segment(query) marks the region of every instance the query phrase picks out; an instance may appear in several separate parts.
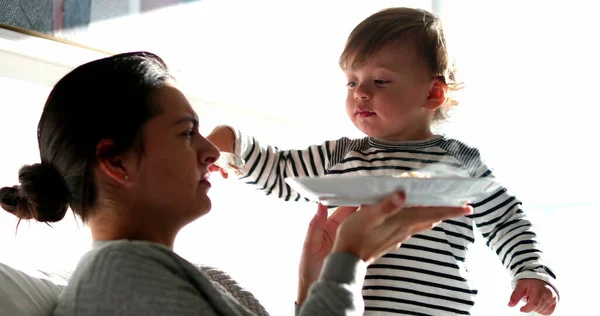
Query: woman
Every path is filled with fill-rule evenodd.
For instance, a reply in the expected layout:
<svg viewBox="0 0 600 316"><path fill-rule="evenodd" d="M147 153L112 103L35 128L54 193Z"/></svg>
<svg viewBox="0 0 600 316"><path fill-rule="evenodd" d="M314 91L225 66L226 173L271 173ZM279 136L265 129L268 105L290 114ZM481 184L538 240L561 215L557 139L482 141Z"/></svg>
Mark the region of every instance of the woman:
<svg viewBox="0 0 600 316"><path fill-rule="evenodd" d="M55 311L54 315L251 315L251 313L188 262L171 251L179 229L210 211L208 168L218 159L219 151L198 132L198 117L187 100L177 88L163 61L151 53L139 52L118 55L84 64L62 78L49 95L38 126L38 135L41 163L23 167L19 173L20 185L0 189L0 206L22 219L34 219L44 222L56 222L63 218L69 206L90 227L94 243L92 249L82 257ZM328 220L324 208L320 206L308 232L302 257L299 295L299 315L339 315L362 314L361 284L367 265L416 232L429 228L438 221L470 212L470 208L402 209L404 198L400 192L379 204L363 207L361 212L342 207Z"/></svg>

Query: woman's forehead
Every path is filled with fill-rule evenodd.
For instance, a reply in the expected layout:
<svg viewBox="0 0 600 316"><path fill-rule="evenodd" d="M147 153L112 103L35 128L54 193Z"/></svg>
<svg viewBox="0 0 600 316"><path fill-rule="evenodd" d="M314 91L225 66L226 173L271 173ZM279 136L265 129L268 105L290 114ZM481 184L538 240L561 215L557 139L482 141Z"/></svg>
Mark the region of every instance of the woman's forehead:
<svg viewBox="0 0 600 316"><path fill-rule="evenodd" d="M154 101L160 106L162 114L166 119L174 120L178 120L184 117L193 118L197 121L198 120L197 115L193 109L189 101L185 96L175 85L169 84L157 89L154 95Z"/></svg>

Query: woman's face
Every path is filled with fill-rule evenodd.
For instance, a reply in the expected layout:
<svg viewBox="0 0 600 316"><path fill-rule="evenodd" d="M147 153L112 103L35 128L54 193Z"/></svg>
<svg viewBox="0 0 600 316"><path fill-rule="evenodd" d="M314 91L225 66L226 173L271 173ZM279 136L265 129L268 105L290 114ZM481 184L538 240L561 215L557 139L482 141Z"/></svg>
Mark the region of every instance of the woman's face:
<svg viewBox="0 0 600 316"><path fill-rule="evenodd" d="M131 190L134 195L135 209L144 210L144 214L137 214L138 217L150 219L151 223L182 227L208 212L211 207L211 202L206 193L212 185L208 181L209 172L208 167L216 161L219 156L219 150L198 132L198 117L185 97L172 83L158 89L152 95L152 100L162 109L162 113L150 119L144 126L141 132L143 136L143 152L135 169L135 176Z"/></svg>

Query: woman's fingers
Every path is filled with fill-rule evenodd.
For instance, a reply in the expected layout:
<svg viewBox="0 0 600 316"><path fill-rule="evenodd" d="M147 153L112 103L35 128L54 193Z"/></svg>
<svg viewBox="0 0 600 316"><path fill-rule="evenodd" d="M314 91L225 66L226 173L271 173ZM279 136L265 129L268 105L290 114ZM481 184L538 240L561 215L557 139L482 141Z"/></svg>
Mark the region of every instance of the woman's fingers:
<svg viewBox="0 0 600 316"><path fill-rule="evenodd" d="M360 211L357 215L357 217L361 217L361 224L370 227L374 227L378 226L382 224L390 217L394 215L399 212L403 208L405 200L405 192L398 192L385 199L381 202L376 204L370 205L364 205L360 207Z"/></svg>
<svg viewBox="0 0 600 316"><path fill-rule="evenodd" d="M385 223L378 228L381 233L387 232L387 243L383 243L381 247L390 251L398 248L400 244L414 235L433 228L444 220L460 216L471 214L473 209L469 206L463 207L426 207L408 208L404 209L394 216L387 219Z"/></svg>
<svg viewBox="0 0 600 316"><path fill-rule="evenodd" d="M391 240L392 243L401 242L407 239L411 236L420 232L431 229L444 220L470 214L472 213L472 209L469 205L462 207L417 207L404 209L394 216L390 218L382 225L381 230L390 232L390 238L398 240Z"/></svg>
<svg viewBox="0 0 600 316"><path fill-rule="evenodd" d="M404 220L410 223L432 223L439 222L451 218L469 214L472 212L472 208L469 206L465 206L461 207L415 207L407 208L402 211L401 215L397 215L404 218Z"/></svg>
<svg viewBox="0 0 600 316"><path fill-rule="evenodd" d="M389 251L396 249L406 240L415 234L432 228L444 220L460 216L471 214L473 209L469 206L459 207L423 207L403 209L405 202L405 196L404 192L399 192L376 204L361 206L360 211L349 216L341 225L338 234L333 250L352 253L368 263L373 262Z"/></svg>
<svg viewBox="0 0 600 316"><path fill-rule="evenodd" d="M356 207L338 207L329 217L329 221L330 221L338 225L343 222L346 218L357 211L359 209Z"/></svg>
<svg viewBox="0 0 600 316"><path fill-rule="evenodd" d="M327 218L327 208L323 205L319 203L317 209L316 213L310 222L306 235L305 242L305 246L311 243L317 242L322 239L323 231Z"/></svg>
<svg viewBox="0 0 600 316"><path fill-rule="evenodd" d="M384 219L380 225L371 227L368 231L363 234L363 241L362 246L365 249L357 250L357 252L363 254L362 259L369 263L373 262L388 252L397 249L405 241L415 234L431 229L442 221L447 219L470 214L472 211L471 207L466 206L464 207L431 207L409 208L401 210L395 214Z"/></svg>

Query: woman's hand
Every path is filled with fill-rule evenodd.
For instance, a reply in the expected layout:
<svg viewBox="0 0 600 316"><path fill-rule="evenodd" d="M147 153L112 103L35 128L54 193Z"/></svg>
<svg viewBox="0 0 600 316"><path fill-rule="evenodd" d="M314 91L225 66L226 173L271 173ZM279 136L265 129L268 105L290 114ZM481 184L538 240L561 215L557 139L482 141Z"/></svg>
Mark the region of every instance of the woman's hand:
<svg viewBox="0 0 600 316"><path fill-rule="evenodd" d="M310 222L304 243L300 264L297 304L300 305L305 301L309 286L316 281L320 274L323 263L326 257L331 252L339 225L344 220L358 209L357 207L341 207L335 210L331 216L327 217L327 207L319 204L317 209L317 213Z"/></svg>
<svg viewBox="0 0 600 316"><path fill-rule="evenodd" d="M372 263L389 251L397 249L402 243L413 235L432 228L445 219L471 214L473 209L469 206L459 207L417 207L404 209L405 197L404 193L400 192L393 195L378 204L363 206L355 213L350 216L339 226L333 247L331 252L346 252L357 256L368 264Z"/></svg>
<svg viewBox="0 0 600 316"><path fill-rule="evenodd" d="M351 253L369 264L377 260L386 253L399 247L401 243L415 234L432 228L440 222L446 219L470 214L472 210L470 206L458 207L417 207L404 209L405 196L403 192L399 192L377 204L361 206L358 210L353 207L339 207L328 219L326 206L318 205L317 213L311 221L305 240L301 257L297 304L301 305L307 297L308 289L319 277L325 257L332 252L344 252Z"/></svg>

